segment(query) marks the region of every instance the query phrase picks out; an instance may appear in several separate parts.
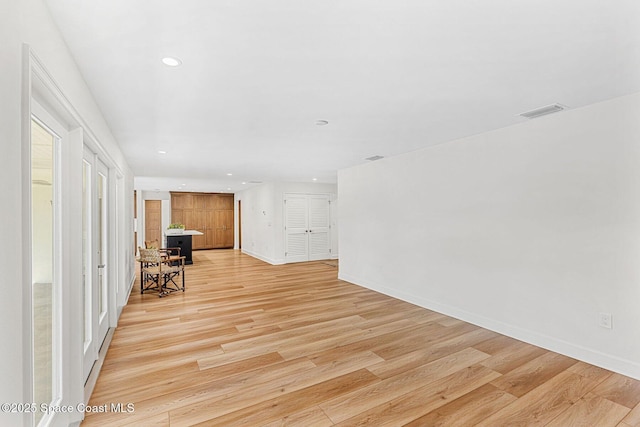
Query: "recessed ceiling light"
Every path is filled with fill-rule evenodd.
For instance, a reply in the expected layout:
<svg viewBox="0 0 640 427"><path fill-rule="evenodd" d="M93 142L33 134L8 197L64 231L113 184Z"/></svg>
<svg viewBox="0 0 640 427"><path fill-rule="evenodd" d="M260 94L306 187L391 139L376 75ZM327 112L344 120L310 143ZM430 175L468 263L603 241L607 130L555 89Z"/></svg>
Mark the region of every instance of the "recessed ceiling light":
<svg viewBox="0 0 640 427"><path fill-rule="evenodd" d="M159 150L158 153L159 154L167 154L167 152L163 150Z"/></svg>
<svg viewBox="0 0 640 427"><path fill-rule="evenodd" d="M228 173L225 175L229 176L232 176L232 173Z"/></svg>
<svg viewBox="0 0 640 427"><path fill-rule="evenodd" d="M162 57L162 62L166 65L172 67L176 67L182 64L182 62L180 59L173 57L164 57L163 59Z"/></svg>
<svg viewBox="0 0 640 427"><path fill-rule="evenodd" d="M242 182L242 185L246 185L246 182Z"/></svg>
<svg viewBox="0 0 640 427"><path fill-rule="evenodd" d="M313 181L317 181L317 178L312 178Z"/></svg>
<svg viewBox="0 0 640 427"><path fill-rule="evenodd" d="M229 187L229 188L226 189L229 190L229 191L233 189Z"/></svg>
<svg viewBox="0 0 640 427"><path fill-rule="evenodd" d="M316 123L316 125L320 126L324 126L328 125L329 122L326 120L317 120Z"/></svg>

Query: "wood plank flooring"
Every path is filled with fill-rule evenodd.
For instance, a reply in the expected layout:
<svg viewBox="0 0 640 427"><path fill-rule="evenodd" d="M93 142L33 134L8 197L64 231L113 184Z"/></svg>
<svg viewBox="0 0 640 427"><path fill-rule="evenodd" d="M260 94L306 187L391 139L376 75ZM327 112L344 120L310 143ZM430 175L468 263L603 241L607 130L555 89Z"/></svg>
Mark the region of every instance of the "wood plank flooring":
<svg viewBox="0 0 640 427"><path fill-rule="evenodd" d="M89 405L108 409L103 413L88 413L82 426L364 426L605 426L640 427L640 382L374 292L337 279L336 261L272 266L233 250L194 251L194 264L186 269L187 290L161 299L153 294L140 295L135 288L122 314ZM133 404L133 412L111 412L111 404Z"/></svg>

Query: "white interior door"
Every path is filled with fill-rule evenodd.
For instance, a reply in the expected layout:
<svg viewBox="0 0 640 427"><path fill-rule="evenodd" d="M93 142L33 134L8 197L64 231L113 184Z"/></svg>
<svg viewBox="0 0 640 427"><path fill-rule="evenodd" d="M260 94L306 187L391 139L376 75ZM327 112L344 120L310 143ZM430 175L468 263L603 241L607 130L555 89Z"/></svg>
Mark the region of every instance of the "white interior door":
<svg viewBox="0 0 640 427"><path fill-rule="evenodd" d="M109 183L108 179L109 173L107 166L98 159L97 170L97 206L96 210L97 218L96 242L97 282L97 294L98 332L97 336L98 340L98 347L100 347L108 331L109 325L109 288L110 278L109 274L110 270L109 259L109 223L109 202L108 198L109 190Z"/></svg>
<svg viewBox="0 0 640 427"><path fill-rule="evenodd" d="M320 260L331 258L330 249L330 201L328 195L308 195L308 221L309 225L308 260Z"/></svg>
<svg viewBox="0 0 640 427"><path fill-rule="evenodd" d="M299 262L308 260L308 201L306 195L299 195L286 195L284 200L285 206L285 256L286 262Z"/></svg>
<svg viewBox="0 0 640 427"><path fill-rule="evenodd" d="M108 193L109 186L107 166L96 157L92 152L85 148L85 153L83 161L83 263L84 323L84 362L83 373L86 381L98 356L98 351L109 329L109 266L108 262L109 246L109 238Z"/></svg>
<svg viewBox="0 0 640 427"><path fill-rule="evenodd" d="M286 194L285 199L285 262L296 262L326 259L330 258L330 200L328 195L300 194Z"/></svg>
<svg viewBox="0 0 640 427"><path fill-rule="evenodd" d="M83 260L82 264L83 270L83 290L84 312L83 316L84 348L83 378L86 382L92 367L98 356L97 350L93 344L94 335L93 320L93 264L94 260L93 253L93 202L94 198L93 179L93 171L94 155L85 148L83 163L83 192L82 201L83 207L82 218L82 229L83 241L82 256Z"/></svg>

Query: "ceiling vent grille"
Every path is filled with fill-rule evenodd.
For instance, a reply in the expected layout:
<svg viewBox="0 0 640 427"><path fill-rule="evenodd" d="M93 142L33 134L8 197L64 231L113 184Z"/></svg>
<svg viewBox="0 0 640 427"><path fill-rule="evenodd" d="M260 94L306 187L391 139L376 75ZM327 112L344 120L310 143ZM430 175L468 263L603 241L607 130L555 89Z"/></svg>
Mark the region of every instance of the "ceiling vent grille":
<svg viewBox="0 0 640 427"><path fill-rule="evenodd" d="M567 107L563 105L557 103L546 106L532 110L519 114L521 116L526 118L531 119L558 112L565 110Z"/></svg>
<svg viewBox="0 0 640 427"><path fill-rule="evenodd" d="M364 160L373 161L379 160L385 157L378 155L374 155L376 156L369 157Z"/></svg>

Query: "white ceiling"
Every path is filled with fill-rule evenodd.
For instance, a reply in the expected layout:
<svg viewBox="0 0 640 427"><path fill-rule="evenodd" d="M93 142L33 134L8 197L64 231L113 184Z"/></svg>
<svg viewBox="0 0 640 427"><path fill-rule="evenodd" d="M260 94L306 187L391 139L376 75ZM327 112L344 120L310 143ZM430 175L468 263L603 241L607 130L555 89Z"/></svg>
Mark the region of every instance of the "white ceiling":
<svg viewBox="0 0 640 427"><path fill-rule="evenodd" d="M575 108L640 90L640 0L269 0L45 0L135 175L138 189L176 190L181 183L185 190L240 191L254 181L336 182L336 170L365 162L372 155L389 156L522 122L521 112L557 102ZM180 58L184 65L171 69L160 62L166 55ZM328 120L327 126L316 126L316 120Z"/></svg>

